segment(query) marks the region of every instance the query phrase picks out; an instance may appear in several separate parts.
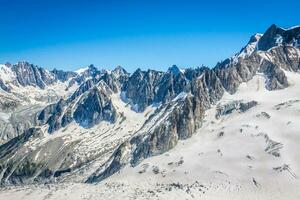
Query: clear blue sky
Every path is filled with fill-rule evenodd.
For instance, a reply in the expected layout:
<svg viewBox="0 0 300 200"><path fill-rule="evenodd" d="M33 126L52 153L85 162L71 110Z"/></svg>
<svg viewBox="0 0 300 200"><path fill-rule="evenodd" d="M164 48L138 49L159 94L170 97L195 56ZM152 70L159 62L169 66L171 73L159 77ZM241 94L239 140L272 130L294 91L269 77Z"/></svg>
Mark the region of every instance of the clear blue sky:
<svg viewBox="0 0 300 200"><path fill-rule="evenodd" d="M288 27L300 24L300 1L293 0L279 1L258 0L244 1L221 1L159 0L77 0L0 0L0 63L10 62L14 63L20 60L25 60L44 67L72 70L92 63L99 67L110 69L118 65L122 66L131 71L139 67L143 69L151 68L164 70L173 64L184 67L195 67L203 64L212 67L219 61L231 56L241 48L247 42L252 34L258 32L263 32L273 23L283 27Z"/></svg>

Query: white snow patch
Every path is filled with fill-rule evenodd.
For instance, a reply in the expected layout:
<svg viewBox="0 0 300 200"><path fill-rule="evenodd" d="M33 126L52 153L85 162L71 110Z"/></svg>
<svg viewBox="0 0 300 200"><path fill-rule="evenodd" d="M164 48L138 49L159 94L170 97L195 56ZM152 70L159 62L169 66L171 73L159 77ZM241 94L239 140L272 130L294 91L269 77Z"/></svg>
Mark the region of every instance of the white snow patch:
<svg viewBox="0 0 300 200"><path fill-rule="evenodd" d="M173 102L184 99L186 98L188 94L186 92L182 92L179 94L172 100Z"/></svg>
<svg viewBox="0 0 300 200"><path fill-rule="evenodd" d="M8 67L5 65L0 65L0 79L2 79L4 83L10 83L14 81L15 79L15 75L13 71Z"/></svg>
<svg viewBox="0 0 300 200"><path fill-rule="evenodd" d="M87 69L88 71L88 67L83 67L85 68L81 68L75 71L78 75L82 75Z"/></svg>
<svg viewBox="0 0 300 200"><path fill-rule="evenodd" d="M274 39L275 39L275 43L278 45L281 45L283 41L283 37L281 35L277 34Z"/></svg>
<svg viewBox="0 0 300 200"><path fill-rule="evenodd" d="M11 115L12 114L8 113L0 112L0 120L2 120L7 123L8 123Z"/></svg>

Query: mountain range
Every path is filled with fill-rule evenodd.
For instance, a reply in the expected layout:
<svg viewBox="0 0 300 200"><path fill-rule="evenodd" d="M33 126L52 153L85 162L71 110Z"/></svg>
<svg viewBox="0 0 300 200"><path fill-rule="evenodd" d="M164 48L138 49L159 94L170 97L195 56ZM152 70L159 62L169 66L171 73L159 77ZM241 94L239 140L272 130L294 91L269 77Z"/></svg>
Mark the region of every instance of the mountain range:
<svg viewBox="0 0 300 200"><path fill-rule="evenodd" d="M0 64L0 182L2 188L23 186L29 188L36 184L51 185L51 192L55 186L65 186L60 191L68 192L66 184L74 185L72 189L80 187L84 190L91 185L101 185L102 194L107 198L114 193L113 199L122 198L118 191L123 189L126 194L138 199L165 199L186 197L190 199L213 192L226 190L231 200L232 190L251 193L255 190L264 190L262 198L288 195L289 199L297 199L297 176L300 172L299 151L296 146L299 140L300 80L300 26L284 29L272 24L264 34L255 34L241 50L233 56L219 63L213 68L203 67L182 69L174 65L166 71L146 70L138 69L131 74L118 65L113 71L100 69L92 65L74 72L55 69L51 71L26 62ZM91 199L100 194L94 187ZM281 193L267 193L274 190ZM276 181L279 186L272 187ZM135 184L140 181L140 186Z"/></svg>

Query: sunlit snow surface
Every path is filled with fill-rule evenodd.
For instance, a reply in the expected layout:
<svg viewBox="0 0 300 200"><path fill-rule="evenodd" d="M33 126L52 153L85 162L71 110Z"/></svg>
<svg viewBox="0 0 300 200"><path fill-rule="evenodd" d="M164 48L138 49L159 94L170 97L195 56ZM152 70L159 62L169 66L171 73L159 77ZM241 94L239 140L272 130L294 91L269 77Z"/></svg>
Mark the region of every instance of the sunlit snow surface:
<svg viewBox="0 0 300 200"><path fill-rule="evenodd" d="M77 74L82 75L87 69L88 71L88 67L83 67L85 68L81 68L75 71Z"/></svg>
<svg viewBox="0 0 300 200"><path fill-rule="evenodd" d="M243 113L235 112L221 117L217 120L215 116L216 105L207 111L204 124L192 138L180 142L175 148L164 154L147 159L134 168L126 167L120 172L97 184L70 183L51 185L14 187L2 189L0 193L0 199L31 199L145 199L270 199L284 199L295 200L300 198L299 184L300 168L300 149L299 145L300 137L300 74L285 72L291 85L287 89L275 91L268 91L264 88L265 80L262 75L256 75L251 81L242 84L234 95L225 94L220 103L225 103L234 100L257 101L258 105ZM85 134L95 134L94 140L86 140L78 151L83 153L92 152L91 149L101 147L105 142L105 138L113 141L113 137L126 139L129 135L125 133L131 130L138 129L143 122L146 112L154 112L150 108L144 113L136 113L129 110L116 94L113 100L119 109L124 111L129 120L118 134L112 134L113 127L107 123L103 123L91 130L84 132L84 128L73 135L67 133L79 128L75 123L64 132L49 136L46 140L52 137L57 137L63 134L73 140ZM281 155L275 157L271 152L272 144L281 144L272 149ZM107 137L101 136L98 132L104 132L108 129ZM261 113L267 113L270 118L266 115Z"/></svg>

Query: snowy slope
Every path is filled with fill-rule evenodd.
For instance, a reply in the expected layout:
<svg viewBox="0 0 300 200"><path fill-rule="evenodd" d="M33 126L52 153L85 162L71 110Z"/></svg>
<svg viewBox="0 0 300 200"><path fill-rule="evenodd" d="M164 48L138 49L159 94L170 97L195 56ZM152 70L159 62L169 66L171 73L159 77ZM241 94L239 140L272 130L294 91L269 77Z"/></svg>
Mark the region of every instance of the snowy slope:
<svg viewBox="0 0 300 200"><path fill-rule="evenodd" d="M84 184L63 184L44 187L39 185L38 193L32 186L26 186L22 188L13 188L1 192L0 196L4 199L15 199L27 193L24 199L39 199L43 197L50 199L93 199L97 197L107 199L196 199L246 199L295 199L299 199L300 194L298 190L300 183L298 177L300 173L300 164L299 160L300 154L298 142L300 138L299 131L300 117L300 74L286 72L288 76L291 86L287 89L276 91L267 91L264 86L265 78L258 74L251 81L242 84L234 95L225 94L220 103L225 104L237 100L249 101L254 100L259 104L243 113L236 111L216 119L216 105L207 112L204 124L191 139L181 142L173 149L161 155L149 158L133 168L128 166L115 175L96 185ZM98 139L85 144L82 148L82 154L86 148L94 148L103 139ZM97 128L109 128L108 125L103 124ZM279 153L281 155L273 154L270 148ZM139 120L131 114L132 120ZM119 108L126 109L120 104ZM274 148L273 144L280 144Z"/></svg>
<svg viewBox="0 0 300 200"><path fill-rule="evenodd" d="M134 168L128 167L109 179L107 183L115 182L137 188L145 192L152 190L161 199L175 198L173 193L159 187L170 187L173 183L186 184L190 186L189 190L185 187L181 189L173 186L174 190L183 195L187 193L189 198L202 196L204 200L224 196L230 199L239 198L249 194L249 199L263 199L267 197L273 199L298 199L300 194L297 190L299 183L298 176L300 172L300 156L298 144L300 137L298 132L300 121L299 114L300 104L300 78L299 74L288 73L288 78L293 86L285 90L269 92L265 90L263 84L265 80L262 76L258 75L251 81L242 85L236 94L224 96L221 102L229 102L233 100L254 100L258 102L257 106L244 113L237 112L224 116L217 120L215 116L215 108L209 110L204 124L194 137L181 143L165 154L144 160L140 165ZM267 148L273 145L270 141L282 144L274 148L279 152L280 156L274 156ZM206 193L199 192L199 188ZM204 185L203 189L198 183ZM269 115L261 115L265 112Z"/></svg>
<svg viewBox="0 0 300 200"><path fill-rule="evenodd" d="M4 81L6 83L10 83L14 81L15 79L15 75L11 69L5 65L1 64L0 65L0 79Z"/></svg>

